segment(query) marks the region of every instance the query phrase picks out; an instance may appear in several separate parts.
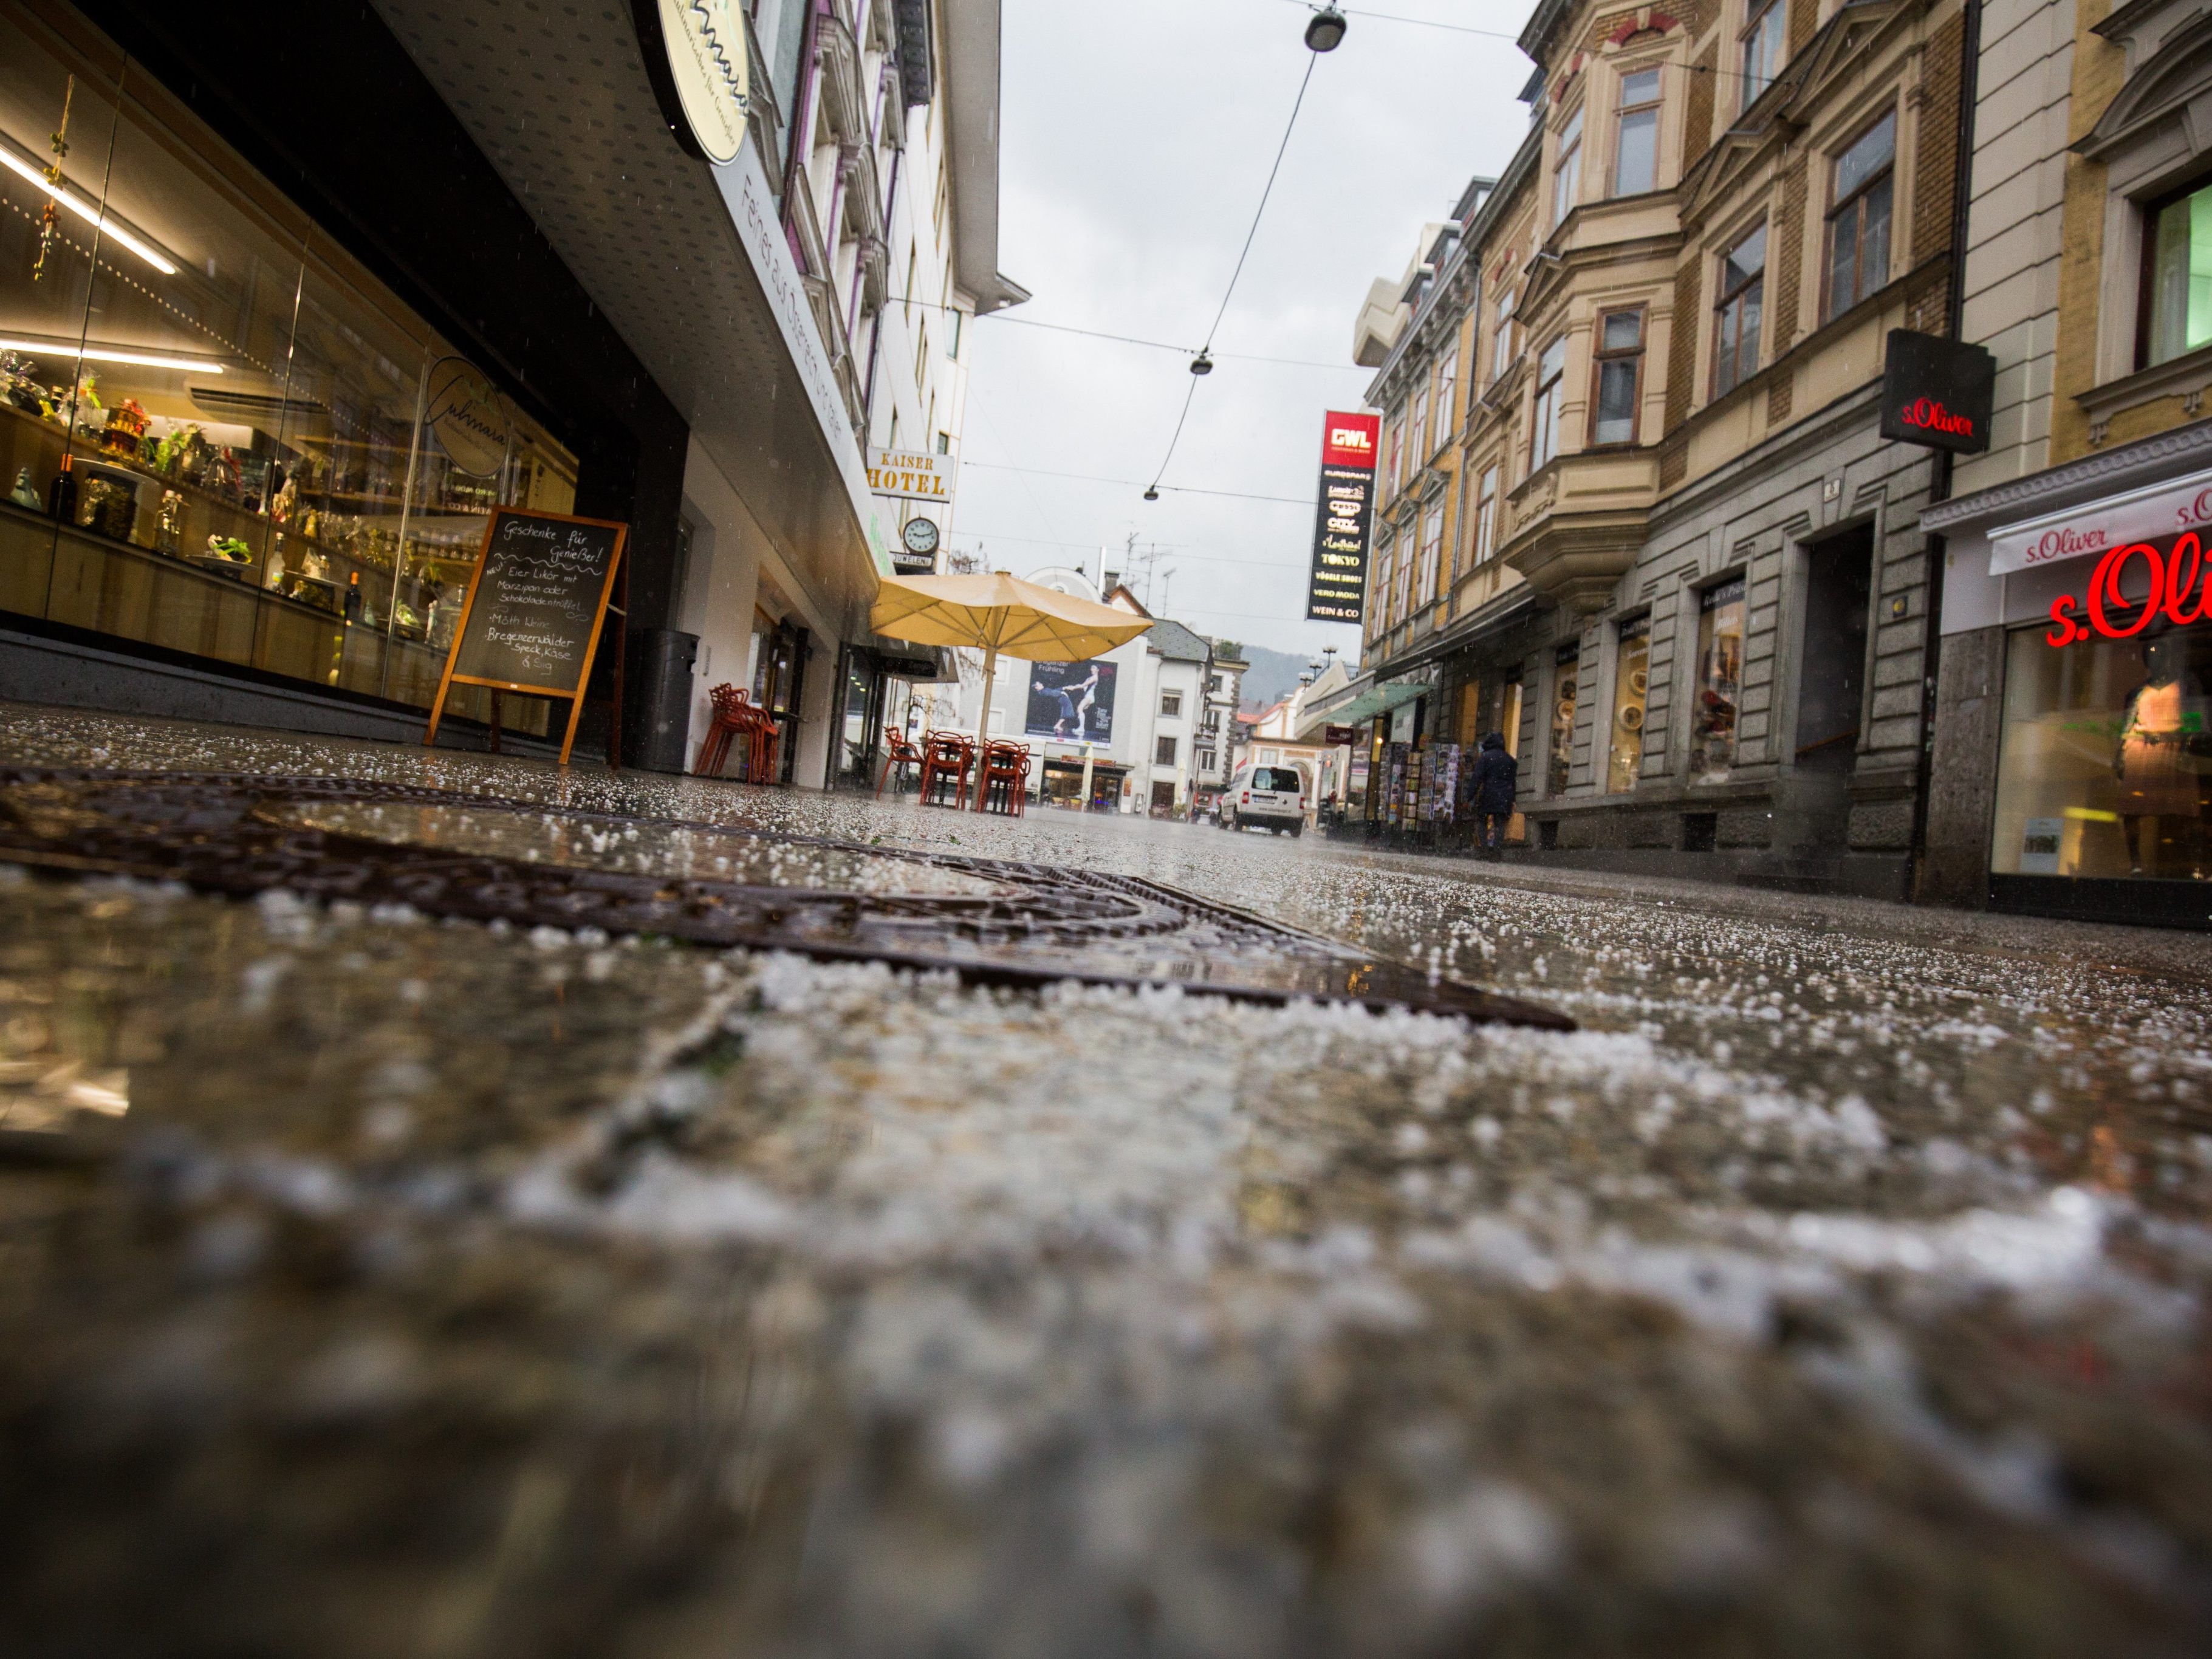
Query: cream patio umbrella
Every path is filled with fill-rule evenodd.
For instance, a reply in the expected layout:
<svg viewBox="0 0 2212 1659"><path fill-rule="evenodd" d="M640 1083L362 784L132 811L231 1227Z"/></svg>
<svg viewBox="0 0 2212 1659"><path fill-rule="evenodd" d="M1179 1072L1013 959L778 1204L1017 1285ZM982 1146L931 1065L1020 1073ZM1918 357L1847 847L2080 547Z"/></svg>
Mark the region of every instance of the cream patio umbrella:
<svg viewBox="0 0 2212 1659"><path fill-rule="evenodd" d="M883 578L870 617L871 629L882 635L920 644L983 648L986 657L978 738L987 744L997 656L1002 649L1028 660L1073 661L1096 657L1148 630L1153 620L998 572L987 574Z"/></svg>

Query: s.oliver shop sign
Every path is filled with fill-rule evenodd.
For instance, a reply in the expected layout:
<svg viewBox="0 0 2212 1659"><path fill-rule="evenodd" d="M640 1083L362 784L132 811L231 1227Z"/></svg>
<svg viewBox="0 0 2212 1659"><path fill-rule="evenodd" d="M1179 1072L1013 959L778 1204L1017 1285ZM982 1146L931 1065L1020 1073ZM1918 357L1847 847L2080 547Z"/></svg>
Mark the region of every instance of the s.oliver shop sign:
<svg viewBox="0 0 2212 1659"><path fill-rule="evenodd" d="M2103 556L2142 541L2164 544L2183 532L2196 530L2202 535L2212 520L2212 472L2203 472L1990 532L1990 574L2002 575L2039 569L2070 559Z"/></svg>

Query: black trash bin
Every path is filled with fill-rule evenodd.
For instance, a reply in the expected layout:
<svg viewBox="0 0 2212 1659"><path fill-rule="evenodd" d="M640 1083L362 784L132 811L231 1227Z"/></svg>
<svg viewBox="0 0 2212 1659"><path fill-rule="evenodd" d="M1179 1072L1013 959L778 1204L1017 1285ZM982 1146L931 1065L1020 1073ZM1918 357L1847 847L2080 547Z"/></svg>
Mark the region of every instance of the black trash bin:
<svg viewBox="0 0 2212 1659"><path fill-rule="evenodd" d="M627 686L623 763L628 767L681 775L687 768L694 667L699 642L696 635L674 630L648 628L632 634L629 643L632 682Z"/></svg>

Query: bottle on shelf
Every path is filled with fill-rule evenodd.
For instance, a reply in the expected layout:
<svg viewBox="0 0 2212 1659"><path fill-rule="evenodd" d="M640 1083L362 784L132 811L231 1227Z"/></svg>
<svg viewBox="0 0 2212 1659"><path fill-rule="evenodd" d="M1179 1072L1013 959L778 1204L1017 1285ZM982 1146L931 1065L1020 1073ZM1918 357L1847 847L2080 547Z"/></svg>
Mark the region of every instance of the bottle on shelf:
<svg viewBox="0 0 2212 1659"><path fill-rule="evenodd" d="M49 488L47 510L51 515L66 523L74 521L77 495L76 483L72 469L72 457L65 452L61 459L59 470Z"/></svg>
<svg viewBox="0 0 2212 1659"><path fill-rule="evenodd" d="M356 623L362 619L364 601L360 584L360 573L356 571L350 574L343 603L344 618L349 623Z"/></svg>

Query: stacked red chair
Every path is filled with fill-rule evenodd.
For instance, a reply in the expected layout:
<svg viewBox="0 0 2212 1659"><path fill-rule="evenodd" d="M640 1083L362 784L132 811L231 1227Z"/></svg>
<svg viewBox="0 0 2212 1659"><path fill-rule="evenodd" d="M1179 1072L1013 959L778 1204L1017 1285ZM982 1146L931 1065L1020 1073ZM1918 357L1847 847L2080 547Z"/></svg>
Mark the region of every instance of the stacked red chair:
<svg viewBox="0 0 2212 1659"><path fill-rule="evenodd" d="M948 781L955 785L955 807L964 807L975 757L973 744L963 735L950 732L933 732L925 736L920 795L924 805L943 805L937 798L939 790Z"/></svg>

